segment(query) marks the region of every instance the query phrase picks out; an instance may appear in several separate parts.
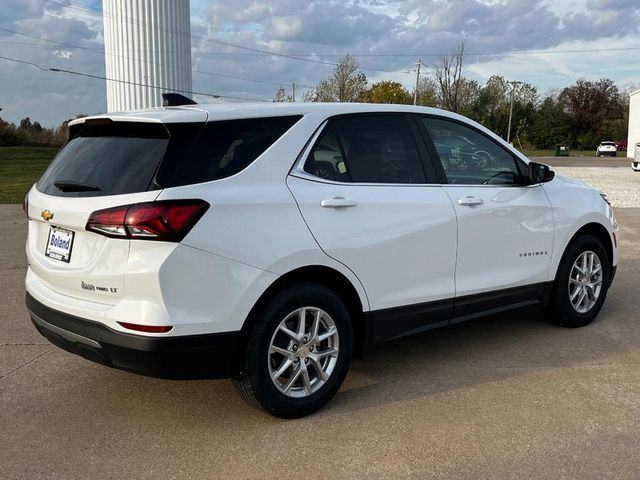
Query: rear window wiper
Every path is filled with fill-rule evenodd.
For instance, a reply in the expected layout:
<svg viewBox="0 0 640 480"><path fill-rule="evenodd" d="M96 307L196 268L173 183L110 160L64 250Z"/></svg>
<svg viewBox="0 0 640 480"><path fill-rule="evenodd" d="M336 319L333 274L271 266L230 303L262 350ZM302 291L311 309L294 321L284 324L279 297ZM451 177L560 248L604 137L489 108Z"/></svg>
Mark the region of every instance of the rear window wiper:
<svg viewBox="0 0 640 480"><path fill-rule="evenodd" d="M98 191L102 190L98 186L79 182L61 180L54 182L54 186L64 192L81 192Z"/></svg>

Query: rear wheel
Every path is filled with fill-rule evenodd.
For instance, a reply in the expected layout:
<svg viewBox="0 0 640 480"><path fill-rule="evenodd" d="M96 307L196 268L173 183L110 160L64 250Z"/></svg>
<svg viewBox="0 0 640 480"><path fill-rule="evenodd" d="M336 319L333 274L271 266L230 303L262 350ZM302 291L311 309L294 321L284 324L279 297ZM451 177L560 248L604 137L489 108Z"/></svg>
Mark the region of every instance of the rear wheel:
<svg viewBox="0 0 640 480"><path fill-rule="evenodd" d="M241 396L252 405L273 415L284 418L297 418L314 412L326 404L336 393L344 380L350 363L353 342L351 324L348 311L341 299L332 291L318 284L304 283L286 289L277 295L262 311L248 341L244 362L234 378L234 383Z"/></svg>
<svg viewBox="0 0 640 480"><path fill-rule="evenodd" d="M601 242L597 237L590 235L583 235L574 240L567 249L559 266L554 285L550 306L551 321L562 326L573 327L578 327L586 325L592 322L598 314L604 302L608 288L610 276L610 267L606 252Z"/></svg>

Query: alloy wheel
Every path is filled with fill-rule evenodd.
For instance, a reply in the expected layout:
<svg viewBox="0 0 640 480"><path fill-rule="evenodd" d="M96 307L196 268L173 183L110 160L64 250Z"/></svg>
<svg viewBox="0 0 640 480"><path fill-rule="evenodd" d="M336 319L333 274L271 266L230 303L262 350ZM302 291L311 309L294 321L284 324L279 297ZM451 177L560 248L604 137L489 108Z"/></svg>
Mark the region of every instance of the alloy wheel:
<svg viewBox="0 0 640 480"><path fill-rule="evenodd" d="M316 307L307 306L298 309L290 313L280 322L271 339L267 356L269 373L273 383L280 392L290 397L301 398L311 395L319 390L328 381L336 366L339 353L339 340L338 331L332 318L324 311Z"/></svg>
<svg viewBox="0 0 640 480"><path fill-rule="evenodd" d="M603 281L603 275L602 264L597 254L592 251L585 251L578 256L573 265L570 272L568 290L570 303L574 309L579 313L586 313L590 311L596 303L601 293Z"/></svg>

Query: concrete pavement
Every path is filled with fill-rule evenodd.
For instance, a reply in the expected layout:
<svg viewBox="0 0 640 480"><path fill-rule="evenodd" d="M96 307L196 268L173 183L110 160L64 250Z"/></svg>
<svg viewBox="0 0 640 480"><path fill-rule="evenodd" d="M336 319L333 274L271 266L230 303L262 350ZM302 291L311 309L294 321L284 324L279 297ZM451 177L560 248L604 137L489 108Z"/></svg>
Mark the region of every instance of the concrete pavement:
<svg viewBox="0 0 640 480"><path fill-rule="evenodd" d="M204 479L237 478L392 479L410 478L485 479L526 478L639 479L638 446L640 442L640 334L638 285L640 278L640 209L618 209L617 214L622 227L622 258L617 277L597 323L574 331L546 324L536 309L508 313L384 344L353 364L344 386L333 401L317 415L293 421L275 419L255 411L240 400L229 381L178 382L147 378L99 366L51 346L32 328L24 307L25 221L18 205L0 205L0 294L3 301L0 316L0 477L4 479Z"/></svg>

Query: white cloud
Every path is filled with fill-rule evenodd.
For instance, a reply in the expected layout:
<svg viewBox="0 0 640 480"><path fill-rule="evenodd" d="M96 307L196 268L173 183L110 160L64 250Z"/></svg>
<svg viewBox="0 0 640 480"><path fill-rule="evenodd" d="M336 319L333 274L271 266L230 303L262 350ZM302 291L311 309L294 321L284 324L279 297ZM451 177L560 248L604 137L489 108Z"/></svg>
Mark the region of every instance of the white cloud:
<svg viewBox="0 0 640 480"><path fill-rule="evenodd" d="M71 59L72 53L71 51L67 50L55 50L54 53L57 57L63 59L67 59L65 60Z"/></svg>

